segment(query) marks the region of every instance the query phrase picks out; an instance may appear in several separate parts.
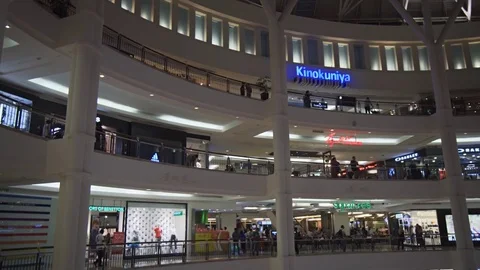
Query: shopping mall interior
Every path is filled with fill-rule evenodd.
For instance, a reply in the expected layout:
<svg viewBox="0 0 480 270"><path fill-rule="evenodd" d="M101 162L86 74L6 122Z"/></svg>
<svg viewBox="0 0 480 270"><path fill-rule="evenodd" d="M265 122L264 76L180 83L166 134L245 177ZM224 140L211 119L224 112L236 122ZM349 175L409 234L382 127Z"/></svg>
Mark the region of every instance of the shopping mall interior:
<svg viewBox="0 0 480 270"><path fill-rule="evenodd" d="M389 270L480 270L480 127L476 126L480 118L480 4L475 0L225 0L0 0L0 211L0 269L161 269L261 269L290 270L311 268Z"/></svg>

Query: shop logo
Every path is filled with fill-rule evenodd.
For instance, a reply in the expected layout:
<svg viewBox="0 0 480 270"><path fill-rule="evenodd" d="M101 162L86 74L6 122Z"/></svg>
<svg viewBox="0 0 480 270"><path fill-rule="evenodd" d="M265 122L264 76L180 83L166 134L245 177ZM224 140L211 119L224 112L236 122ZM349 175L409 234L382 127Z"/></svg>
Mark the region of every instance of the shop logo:
<svg viewBox="0 0 480 270"><path fill-rule="evenodd" d="M357 146L361 146L362 144L362 142L357 141L355 136L336 136L336 134L335 132L331 132L326 138L326 143L331 147L332 147L336 144L346 145Z"/></svg>
<svg viewBox="0 0 480 270"><path fill-rule="evenodd" d="M474 148L458 148L458 153L480 153L480 148L476 147Z"/></svg>
<svg viewBox="0 0 480 270"><path fill-rule="evenodd" d="M372 206L370 202L363 202L359 203L355 202L336 202L334 203L333 204L334 208L340 211L349 210L372 209Z"/></svg>
<svg viewBox="0 0 480 270"><path fill-rule="evenodd" d="M478 170L479 168L474 164L468 164L465 168L466 171L473 170Z"/></svg>
<svg viewBox="0 0 480 270"><path fill-rule="evenodd" d="M320 69L310 69L306 67L302 66L295 66L296 74L296 76L304 78L317 79L322 80L333 81L337 81L342 83L350 82L351 78L349 74L338 72L340 71L331 72L327 72L323 71Z"/></svg>
<svg viewBox="0 0 480 270"><path fill-rule="evenodd" d="M183 216L183 211L174 211L173 216Z"/></svg>
<svg viewBox="0 0 480 270"><path fill-rule="evenodd" d="M411 154L407 154L409 155L402 156L395 158L395 160L396 162L401 161L412 159L418 157L419 154L417 153L413 153Z"/></svg>
<svg viewBox="0 0 480 270"><path fill-rule="evenodd" d="M107 206L100 206L90 205L89 207L89 211L100 212L123 212L124 210L124 208L123 207Z"/></svg>
<svg viewBox="0 0 480 270"><path fill-rule="evenodd" d="M155 152L151 159L152 162L156 162L159 163L160 162L158 156L157 152L156 154Z"/></svg>

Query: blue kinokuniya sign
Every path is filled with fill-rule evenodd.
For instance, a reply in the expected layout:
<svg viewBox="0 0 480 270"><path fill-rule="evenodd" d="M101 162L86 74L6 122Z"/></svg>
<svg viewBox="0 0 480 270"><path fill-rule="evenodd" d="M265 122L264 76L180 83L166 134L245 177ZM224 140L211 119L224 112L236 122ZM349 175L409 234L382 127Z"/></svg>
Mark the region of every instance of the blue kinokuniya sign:
<svg viewBox="0 0 480 270"><path fill-rule="evenodd" d="M345 72L336 70L315 68L305 66L301 65L289 65L287 68L287 77L295 82L299 84L305 85L318 86L340 88L346 88L351 81L351 75Z"/></svg>

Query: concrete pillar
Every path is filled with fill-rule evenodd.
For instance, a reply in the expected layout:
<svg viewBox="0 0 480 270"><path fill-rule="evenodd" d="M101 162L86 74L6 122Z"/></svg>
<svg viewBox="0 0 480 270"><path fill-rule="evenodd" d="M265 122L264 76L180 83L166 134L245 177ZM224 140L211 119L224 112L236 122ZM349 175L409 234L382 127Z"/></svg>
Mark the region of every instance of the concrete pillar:
<svg viewBox="0 0 480 270"><path fill-rule="evenodd" d="M387 71L386 54L385 47L383 46L379 46L380 59L382 68L381 69L381 70L386 71Z"/></svg>
<svg viewBox="0 0 480 270"><path fill-rule="evenodd" d="M222 31L223 43L223 47L228 49L229 47L229 24L227 20L223 20L222 25Z"/></svg>
<svg viewBox="0 0 480 270"><path fill-rule="evenodd" d="M5 35L8 16L8 7L11 1L7 0L3 0L5 1L0 1L0 62L1 64L4 39Z"/></svg>
<svg viewBox="0 0 480 270"><path fill-rule="evenodd" d="M367 70L371 70L370 52L370 45L367 43L363 43L364 49L364 53L365 69Z"/></svg>
<svg viewBox="0 0 480 270"><path fill-rule="evenodd" d="M85 0L78 2L76 20L72 22L72 29L79 36L73 47L73 57L67 107L66 134L62 142L65 147L66 166L64 170L64 177L61 181L59 195L59 206L56 224L54 257L53 270L59 270L69 269L76 270L85 269L85 246L87 239L87 229L91 181L91 163L95 138L95 120L98 94L99 74L103 20L103 9L104 1L90 0Z"/></svg>
<svg viewBox="0 0 480 270"><path fill-rule="evenodd" d="M340 67L339 54L338 42L333 42L333 50L334 62L334 66L335 68L339 68Z"/></svg>
<svg viewBox="0 0 480 270"><path fill-rule="evenodd" d="M308 49L308 43L309 39L307 38L302 38L302 57L303 63L308 64L312 64L309 60L309 53L310 53ZM315 65L317 64L316 62Z"/></svg>
<svg viewBox="0 0 480 270"><path fill-rule="evenodd" d="M472 69L473 67L471 55L470 48L470 46L468 42L464 41L462 44L466 66L467 69Z"/></svg>
<svg viewBox="0 0 480 270"><path fill-rule="evenodd" d="M243 53L245 53L245 28L243 24L240 24L238 28L239 32L239 51Z"/></svg>
<svg viewBox="0 0 480 270"><path fill-rule="evenodd" d="M335 233L333 230L332 218L332 214L331 214L327 212L321 212L321 226L323 230L324 233L327 233L327 235L331 235Z"/></svg>
<svg viewBox="0 0 480 270"><path fill-rule="evenodd" d="M195 34L196 14L195 10L193 7L189 7L188 10L189 10L188 23L189 26L188 29L189 36L194 39L195 39Z"/></svg>
<svg viewBox="0 0 480 270"><path fill-rule="evenodd" d="M318 41L318 56L319 60L318 58L319 64L321 66L325 66L324 59L324 48L323 41L319 40Z"/></svg>
<svg viewBox="0 0 480 270"><path fill-rule="evenodd" d="M333 214L333 218L334 228L333 234L334 234L340 230L342 225L344 226L344 231L346 235L349 235L350 233L350 221L347 212L337 212Z"/></svg>
<svg viewBox="0 0 480 270"><path fill-rule="evenodd" d="M432 82L437 110L434 116L438 124L440 131L444 161L447 173L447 179L449 195L455 229L457 251L455 261L455 269L464 270L472 270L477 269L476 267L473 244L471 236L467 205L463 179L456 138L456 132L453 124L453 120L449 89L447 84L444 60L443 49L441 44L431 44L427 46L430 61Z"/></svg>
<svg viewBox="0 0 480 270"><path fill-rule="evenodd" d="M416 71L420 71L419 57L418 50L418 46L414 45L412 47L412 59L415 72Z"/></svg>
<svg viewBox="0 0 480 270"><path fill-rule="evenodd" d="M171 28L174 33L178 33L178 0L171 0Z"/></svg>
<svg viewBox="0 0 480 270"><path fill-rule="evenodd" d="M398 71L403 71L404 69L403 62L402 51L402 47L398 45L396 47L395 45L396 58Z"/></svg>
<svg viewBox="0 0 480 270"><path fill-rule="evenodd" d="M278 250L276 265L272 266L272 269L280 269L284 270L293 269L293 259L295 255L294 244L294 234L292 202L291 185L291 171L289 137L288 104L287 88L285 50L285 40L283 27L277 22L269 21L270 68L270 73L272 85L272 93L273 111L269 112L273 123L275 168L273 178L276 206Z"/></svg>
<svg viewBox="0 0 480 270"><path fill-rule="evenodd" d="M226 226L230 234L230 238L231 236L231 235L234 231L234 230L237 226L236 214L224 213L223 213L219 215L220 217L221 223L221 227L219 227L219 229L223 229Z"/></svg>
<svg viewBox="0 0 480 270"><path fill-rule="evenodd" d="M206 16L206 40L207 44L212 44L212 16L209 12Z"/></svg>
<svg viewBox="0 0 480 270"><path fill-rule="evenodd" d="M257 27L255 29L255 55L259 56L263 56L261 54L261 33L262 29Z"/></svg>
<svg viewBox="0 0 480 270"><path fill-rule="evenodd" d="M293 62L293 43L292 36L289 34L287 34L284 43L285 41L286 50L285 61L289 62Z"/></svg>
<svg viewBox="0 0 480 270"><path fill-rule="evenodd" d="M160 0L154 0L153 7L153 23L157 26L161 25L160 24Z"/></svg>

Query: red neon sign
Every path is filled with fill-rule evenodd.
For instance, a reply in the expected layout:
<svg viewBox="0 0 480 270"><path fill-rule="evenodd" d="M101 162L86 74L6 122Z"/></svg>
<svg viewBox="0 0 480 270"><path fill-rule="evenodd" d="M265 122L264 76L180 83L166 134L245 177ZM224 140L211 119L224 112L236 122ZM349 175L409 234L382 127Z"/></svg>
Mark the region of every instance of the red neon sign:
<svg viewBox="0 0 480 270"><path fill-rule="evenodd" d="M336 132L332 132L326 137L326 141L329 146L333 148L334 144L348 145L355 146L360 146L364 143L357 141L356 142L356 137L352 136L339 136L335 137Z"/></svg>

